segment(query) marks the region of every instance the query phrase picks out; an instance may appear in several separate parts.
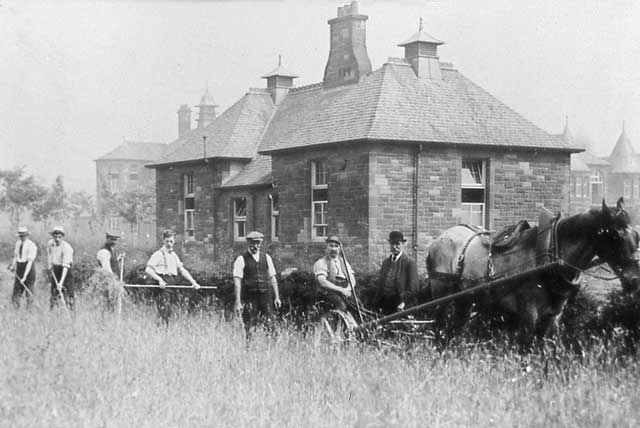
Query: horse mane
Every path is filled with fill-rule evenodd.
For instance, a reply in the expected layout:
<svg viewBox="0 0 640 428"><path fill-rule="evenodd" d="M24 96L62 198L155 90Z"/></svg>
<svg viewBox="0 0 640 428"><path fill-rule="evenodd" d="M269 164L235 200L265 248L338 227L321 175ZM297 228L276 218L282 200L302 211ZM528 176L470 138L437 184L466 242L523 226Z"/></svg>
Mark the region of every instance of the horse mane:
<svg viewBox="0 0 640 428"><path fill-rule="evenodd" d="M631 219L627 212L623 209L619 210L610 207L606 207L609 215L605 215L602 208L592 208L582 213L577 214L564 218L559 226L562 231L571 235L589 233L589 234L597 232L600 228L613 226L616 229L623 229L631 225Z"/></svg>

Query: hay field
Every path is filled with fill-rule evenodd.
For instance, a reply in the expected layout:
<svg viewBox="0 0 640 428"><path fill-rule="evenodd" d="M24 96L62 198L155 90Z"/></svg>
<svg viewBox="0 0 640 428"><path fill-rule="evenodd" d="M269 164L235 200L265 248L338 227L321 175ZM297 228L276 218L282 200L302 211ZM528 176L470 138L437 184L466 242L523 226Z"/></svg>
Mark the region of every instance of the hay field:
<svg viewBox="0 0 640 428"><path fill-rule="evenodd" d="M640 426L640 368L635 358L613 359L613 349L595 349L587 352L581 360L563 351L552 360L533 355L526 360L528 370L523 370L523 359L505 345L459 343L443 354L425 345L414 345L402 351L366 344L334 348L318 345L285 326L275 339L258 333L247 346L241 327L221 320L218 313L183 314L166 329L157 326L153 307L126 305L119 328L112 317L95 311L89 302L80 302L77 317L71 323L63 311L14 310L10 303L10 277L4 271L0 283L0 427L339 427L560 427ZM41 282L38 289L39 300L44 307L49 295Z"/></svg>

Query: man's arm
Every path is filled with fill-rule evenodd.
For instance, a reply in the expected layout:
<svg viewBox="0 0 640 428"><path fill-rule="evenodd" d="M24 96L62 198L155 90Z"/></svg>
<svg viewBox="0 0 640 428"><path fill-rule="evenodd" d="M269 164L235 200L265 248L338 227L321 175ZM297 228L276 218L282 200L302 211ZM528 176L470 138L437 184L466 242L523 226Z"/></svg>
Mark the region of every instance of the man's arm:
<svg viewBox="0 0 640 428"><path fill-rule="evenodd" d="M62 248L62 264L63 268L61 278L59 282L59 287L63 287L65 281L72 262L73 254L73 248L68 244Z"/></svg>
<svg viewBox="0 0 640 428"><path fill-rule="evenodd" d="M338 292L348 297L351 295L351 291L349 287L344 288L335 285L327 279L326 274L319 274L316 279L321 287Z"/></svg>
<svg viewBox="0 0 640 428"><path fill-rule="evenodd" d="M35 244L31 245L31 249L28 254L27 262L27 266L26 267L23 275L22 282L25 282L27 277L29 274L33 266L34 261L37 256L37 247Z"/></svg>
<svg viewBox="0 0 640 428"><path fill-rule="evenodd" d="M182 265L180 265L179 268L181 275L189 281L195 289L201 288L200 287L200 286L193 278L186 268Z"/></svg>
<svg viewBox="0 0 640 428"><path fill-rule="evenodd" d="M164 287L167 285L165 281L160 277L152 266L148 264L146 268L145 269L145 273L146 273L152 278L156 281L157 281L159 286Z"/></svg>
<svg viewBox="0 0 640 428"><path fill-rule="evenodd" d="M273 289L274 297L274 306L279 309L281 305L281 303L279 295L279 291L277 282L276 271L271 258L267 253L266 257L270 279L270 283Z"/></svg>
<svg viewBox="0 0 640 428"><path fill-rule="evenodd" d="M107 251L103 249L100 249L97 254L97 258L101 268L110 272L113 273L111 267L110 262L111 256L110 252Z"/></svg>
<svg viewBox="0 0 640 428"><path fill-rule="evenodd" d="M234 304L233 308L235 312L239 312L242 308L241 297L241 290L244 267L244 257L240 256L236 258L236 259L233 265L233 269L234 291L235 297Z"/></svg>
<svg viewBox="0 0 640 428"><path fill-rule="evenodd" d="M13 272L16 268L18 256L18 244L16 244L16 246L14 249L14 254L11 262L9 266L9 270Z"/></svg>

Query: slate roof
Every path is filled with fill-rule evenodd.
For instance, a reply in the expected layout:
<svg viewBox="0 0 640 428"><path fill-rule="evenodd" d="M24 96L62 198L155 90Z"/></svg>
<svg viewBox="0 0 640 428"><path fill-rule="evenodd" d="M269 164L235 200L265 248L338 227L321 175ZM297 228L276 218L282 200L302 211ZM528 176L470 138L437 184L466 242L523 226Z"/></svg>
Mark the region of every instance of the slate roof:
<svg viewBox="0 0 640 428"><path fill-rule="evenodd" d="M263 132L271 117L275 107L268 91L264 90L252 89L203 129L193 129L171 144L171 149L165 155L149 166L157 166L202 159L205 153L202 136L206 136L206 158L240 158L251 159L255 157L257 144Z"/></svg>
<svg viewBox="0 0 640 428"><path fill-rule="evenodd" d="M227 182L219 187L224 188L228 188L250 186L272 184L272 165L270 156L260 155L256 155L237 175Z"/></svg>
<svg viewBox="0 0 640 428"><path fill-rule="evenodd" d="M609 161L611 165L611 173L640 173L640 156L636 151L633 146L624 129L623 129L621 134L609 157Z"/></svg>
<svg viewBox="0 0 640 428"><path fill-rule="evenodd" d="M293 89L279 105L259 147L262 153L356 140L381 140L391 142L415 142L532 148L577 152L582 151L558 136L543 131L454 69L442 67L443 80L419 79L405 59L390 59L382 67L367 75L357 84L325 90L319 85Z"/></svg>
<svg viewBox="0 0 640 428"><path fill-rule="evenodd" d="M147 142L125 141L114 149L106 154L94 160L96 161L111 160L131 160L154 161L162 157L165 152L169 147L166 143Z"/></svg>

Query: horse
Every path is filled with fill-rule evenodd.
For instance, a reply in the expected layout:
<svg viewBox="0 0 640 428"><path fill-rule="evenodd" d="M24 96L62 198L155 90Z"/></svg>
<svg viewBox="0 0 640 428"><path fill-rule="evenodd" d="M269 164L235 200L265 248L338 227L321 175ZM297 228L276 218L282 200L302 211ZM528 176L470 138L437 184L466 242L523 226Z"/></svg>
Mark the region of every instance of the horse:
<svg viewBox="0 0 640 428"><path fill-rule="evenodd" d="M493 235L483 229L462 225L455 226L442 233L429 247L426 264L433 299L442 297L494 279L505 278L551 262L549 269L508 286L483 292L476 300L477 309L495 311L513 315L518 327L518 341L523 349L529 349L535 338L556 337L558 330L560 317L568 299L578 291L581 273L599 263L607 263L619 279L625 292L634 292L640 284L640 267L636 256L640 234L632 227L630 217L624 209L624 199L619 198L615 208L608 207L603 199L601 207L568 217L558 215L531 228L526 222L507 228L505 232ZM468 299L454 301L453 313L448 333L449 337L467 321L473 301ZM447 316L444 308L438 308L435 319L441 325Z"/></svg>

